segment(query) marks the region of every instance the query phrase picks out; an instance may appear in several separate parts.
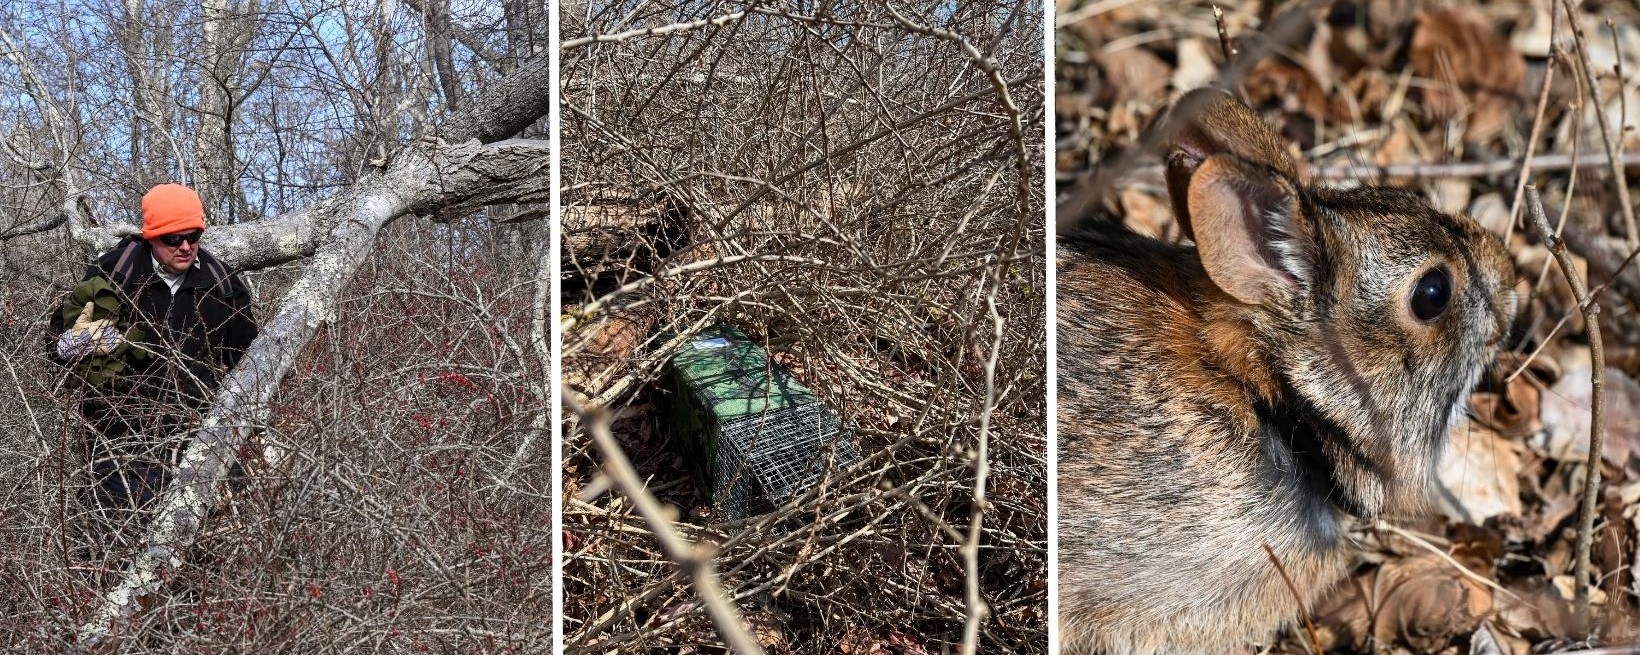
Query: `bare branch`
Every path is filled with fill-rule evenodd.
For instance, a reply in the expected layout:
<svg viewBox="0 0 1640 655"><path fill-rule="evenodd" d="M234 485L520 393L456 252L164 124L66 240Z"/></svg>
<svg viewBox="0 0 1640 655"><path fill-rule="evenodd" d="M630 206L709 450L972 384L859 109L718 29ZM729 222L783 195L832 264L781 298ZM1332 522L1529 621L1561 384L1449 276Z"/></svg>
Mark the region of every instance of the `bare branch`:
<svg viewBox="0 0 1640 655"><path fill-rule="evenodd" d="M565 52L598 43L616 43L640 37L659 36L711 26L720 26L745 18L746 12L742 11L707 19L631 30L614 34L587 36L566 40L561 43L561 49Z"/></svg>
<svg viewBox="0 0 1640 655"><path fill-rule="evenodd" d="M1527 185L1529 214L1538 233L1553 254L1584 313L1591 350L1591 377L1592 385L1591 432L1579 521L1574 574L1580 626L1587 630L1590 610L1590 554L1596 511L1598 505L1604 432L1604 380L1605 360L1598 320L1600 311L1597 299L1590 294L1585 281L1579 277L1564 242L1548 225L1536 187Z"/></svg>
<svg viewBox="0 0 1640 655"><path fill-rule="evenodd" d="M751 635L742 616L725 595L712 564L713 548L703 543L690 544L672 528L672 520L648 491L644 482L636 473L610 431L608 411L600 406L585 406L576 400L574 392L567 389L561 393L566 408L575 413L590 434L605 459L605 470L614 479L621 490L632 502L670 558L692 579L696 592L700 597L721 633L734 651L746 655L763 655L763 649Z"/></svg>
<svg viewBox="0 0 1640 655"><path fill-rule="evenodd" d="M1606 152L1623 217L1630 248L1640 247L1640 229L1637 225L1634 205L1630 200L1624 166L1618 162L1625 160L1621 155L1621 133L1614 139L1611 128L1607 123L1605 107L1600 92L1598 78L1594 75L1582 27L1573 11L1570 0L1560 0L1573 34L1578 55L1574 60L1581 69L1583 81L1587 86L1597 124Z"/></svg>

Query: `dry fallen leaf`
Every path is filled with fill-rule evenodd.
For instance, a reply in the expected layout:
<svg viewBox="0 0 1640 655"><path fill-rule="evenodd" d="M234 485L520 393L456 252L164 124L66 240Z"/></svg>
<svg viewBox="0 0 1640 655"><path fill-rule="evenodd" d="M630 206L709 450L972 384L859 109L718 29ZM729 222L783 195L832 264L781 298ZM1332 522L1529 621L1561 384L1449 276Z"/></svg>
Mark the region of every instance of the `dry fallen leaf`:
<svg viewBox="0 0 1640 655"><path fill-rule="evenodd" d="M1575 600L1575 585L1573 575L1557 575L1552 580L1553 586L1563 600L1570 601ZM1591 604L1602 605L1606 602L1607 597L1604 591L1595 586L1591 585L1589 591L1589 599Z"/></svg>
<svg viewBox="0 0 1640 655"><path fill-rule="evenodd" d="M1530 651L1530 642L1518 636L1497 628L1489 622L1476 631L1471 637L1470 655L1527 655Z"/></svg>
<svg viewBox="0 0 1640 655"><path fill-rule="evenodd" d="M1480 524L1490 517L1507 514L1520 515L1522 511L1518 478L1521 462L1515 443L1503 438L1494 431L1470 421L1463 421L1452 430L1449 440L1451 445L1438 470L1439 481L1450 494L1442 494L1450 516L1465 523Z"/></svg>
<svg viewBox="0 0 1640 655"><path fill-rule="evenodd" d="M1491 192L1475 198L1468 209L1468 214L1490 232L1501 237L1508 231L1510 217L1509 206L1504 200L1501 193Z"/></svg>
<svg viewBox="0 0 1640 655"><path fill-rule="evenodd" d="M1465 140L1473 142L1485 142L1500 134L1512 118L1520 99L1526 71L1524 59L1479 10L1470 6L1419 14L1408 56L1414 74L1426 81L1420 91L1427 118L1436 125L1461 115L1465 107L1469 109Z"/></svg>
<svg viewBox="0 0 1640 655"><path fill-rule="evenodd" d="M1210 46L1206 39L1194 38L1181 40L1177 47L1177 67L1174 71L1171 82L1174 90L1188 90L1205 86L1213 80L1218 72L1218 65L1210 48L1219 48L1216 43Z"/></svg>
<svg viewBox="0 0 1640 655"><path fill-rule="evenodd" d="M1437 556L1426 553L1392 560L1358 572L1335 589L1315 610L1314 619L1322 645L1328 649L1345 648L1368 652L1393 644L1409 647L1418 652L1437 652L1458 637L1470 635L1491 614L1493 607L1492 590L1464 576Z"/></svg>
<svg viewBox="0 0 1640 655"><path fill-rule="evenodd" d="M770 612L766 611L746 613L746 619L758 644L764 648L776 651L785 650L789 643L783 623Z"/></svg>
<svg viewBox="0 0 1640 655"><path fill-rule="evenodd" d="M1534 642L1570 636L1577 632L1573 604L1562 599L1548 582L1540 580L1529 588L1511 587L1516 597L1500 596L1497 600L1496 616L1492 623L1512 633Z"/></svg>
<svg viewBox="0 0 1640 655"><path fill-rule="evenodd" d="M889 635L885 642L900 655L930 655L930 650L914 637L894 630Z"/></svg>
<svg viewBox="0 0 1640 655"><path fill-rule="evenodd" d="M1541 402L1542 388L1560 379L1562 373L1554 359L1544 356L1533 357L1512 351L1505 351L1498 356L1483 390L1472 394L1470 414L1480 423L1507 438L1521 438L1537 433L1541 428Z"/></svg>
<svg viewBox="0 0 1640 655"><path fill-rule="evenodd" d="M1580 368L1568 371L1543 396L1542 420L1549 433L1547 452L1550 456L1563 461L1580 461L1587 458L1590 429L1592 398L1591 369ZM1624 467L1640 449L1640 385L1620 371L1608 367L1605 371L1605 436L1602 453L1604 459L1615 466Z"/></svg>
<svg viewBox="0 0 1640 655"><path fill-rule="evenodd" d="M1134 187L1122 188L1117 194L1123 213L1123 222L1131 229L1140 234L1164 240L1172 240L1179 230L1168 202L1156 196Z"/></svg>
<svg viewBox="0 0 1640 655"><path fill-rule="evenodd" d="M1334 123L1348 121L1348 111L1337 97L1332 96L1312 71L1283 57L1271 57L1258 62L1243 84L1249 102L1255 107L1271 104L1279 105L1284 113L1303 115L1313 120Z"/></svg>
<svg viewBox="0 0 1640 655"><path fill-rule="evenodd" d="M1112 107L1118 108L1131 103L1137 103L1145 107L1158 107L1165 103L1167 87L1172 76L1172 68L1159 57L1144 48L1129 47L1107 52L1102 50L1093 57L1103 71L1115 97Z"/></svg>

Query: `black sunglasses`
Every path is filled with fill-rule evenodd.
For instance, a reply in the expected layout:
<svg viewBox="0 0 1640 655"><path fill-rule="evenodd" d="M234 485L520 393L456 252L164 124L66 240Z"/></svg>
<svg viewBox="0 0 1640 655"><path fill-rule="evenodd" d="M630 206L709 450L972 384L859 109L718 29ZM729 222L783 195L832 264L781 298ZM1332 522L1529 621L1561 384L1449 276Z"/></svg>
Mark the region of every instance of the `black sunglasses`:
<svg viewBox="0 0 1640 655"><path fill-rule="evenodd" d="M203 230L196 230L185 233L178 233L163 235L156 238L168 247L178 247L185 241L191 244L197 243L201 238L203 234Z"/></svg>

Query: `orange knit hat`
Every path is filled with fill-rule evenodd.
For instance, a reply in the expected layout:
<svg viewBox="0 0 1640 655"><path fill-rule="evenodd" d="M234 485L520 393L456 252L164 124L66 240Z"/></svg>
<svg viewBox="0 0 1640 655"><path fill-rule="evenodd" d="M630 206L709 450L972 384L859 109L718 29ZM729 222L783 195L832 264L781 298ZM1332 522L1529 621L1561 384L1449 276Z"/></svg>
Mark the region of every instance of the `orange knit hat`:
<svg viewBox="0 0 1640 655"><path fill-rule="evenodd" d="M168 183L155 186L142 198L143 222L142 238L146 240L169 234L205 228L203 204L196 192L180 184Z"/></svg>

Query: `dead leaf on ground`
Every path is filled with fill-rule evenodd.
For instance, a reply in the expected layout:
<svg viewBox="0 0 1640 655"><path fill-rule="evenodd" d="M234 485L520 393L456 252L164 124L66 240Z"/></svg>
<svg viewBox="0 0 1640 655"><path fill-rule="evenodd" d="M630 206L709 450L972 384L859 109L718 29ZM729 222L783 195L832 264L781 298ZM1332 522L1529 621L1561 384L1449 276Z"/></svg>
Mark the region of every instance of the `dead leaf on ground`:
<svg viewBox="0 0 1640 655"><path fill-rule="evenodd" d="M1464 576L1435 555L1426 553L1384 563L1358 572L1335 589L1316 609L1314 619L1322 645L1328 649L1345 648L1372 653L1374 646L1401 645L1422 652L1437 652L1457 638L1471 634L1493 611L1492 590Z"/></svg>
<svg viewBox="0 0 1640 655"><path fill-rule="evenodd" d="M1339 99L1329 94L1328 90L1312 71L1283 57L1271 57L1258 62L1243 84L1249 102L1255 107L1273 105L1279 106L1285 113L1302 115L1316 121L1335 123L1348 121L1348 112Z"/></svg>
<svg viewBox="0 0 1640 655"><path fill-rule="evenodd" d="M1516 597L1500 596L1497 600L1497 612L1493 623L1532 642L1571 636L1576 630L1575 612L1572 603L1565 601L1546 581L1526 588L1511 588Z"/></svg>
<svg viewBox="0 0 1640 655"><path fill-rule="evenodd" d="M1534 434L1542 428L1541 415L1541 397L1543 387L1552 384L1562 376L1555 359L1541 356L1528 358L1528 354L1507 351L1500 354L1491 369L1483 391L1478 391L1471 396L1471 414L1481 424L1510 439L1521 438Z"/></svg>
<svg viewBox="0 0 1640 655"><path fill-rule="evenodd" d="M1426 117L1435 125L1459 116L1465 107L1470 108L1464 139L1473 142L1485 142L1500 134L1512 118L1519 102L1526 71L1524 59L1479 10L1470 6L1418 15L1408 57L1413 71L1426 82L1421 91Z"/></svg>
<svg viewBox="0 0 1640 655"><path fill-rule="evenodd" d="M1426 149L1420 143L1418 137L1406 121L1398 121L1390 126L1390 134L1372 154L1371 161L1375 166L1384 166L1426 163L1426 158L1423 153Z"/></svg>
<svg viewBox="0 0 1640 655"><path fill-rule="evenodd" d="M900 655L930 655L928 648L913 636L896 631L889 634L886 643Z"/></svg>
<svg viewBox="0 0 1640 655"><path fill-rule="evenodd" d="M1183 91L1205 86L1213 80L1218 73L1218 64L1213 53L1219 46L1215 43L1210 46L1206 39L1195 38L1181 40L1177 47L1177 67L1174 71L1171 82L1174 89Z"/></svg>
<svg viewBox="0 0 1640 655"><path fill-rule="evenodd" d="M759 645L766 649L775 650L783 650L788 646L788 640L783 623L769 611L759 611L747 613L746 618L755 638Z"/></svg>
<svg viewBox="0 0 1640 655"><path fill-rule="evenodd" d="M1468 523L1478 524L1493 516L1509 514L1518 515L1522 513L1518 475L1522 465L1515 442L1505 439L1489 428L1465 420L1453 429L1449 439L1451 445L1438 470L1439 481L1450 494L1443 494L1444 503L1453 518Z"/></svg>
<svg viewBox="0 0 1640 655"><path fill-rule="evenodd" d="M1487 230L1501 237L1508 231L1510 220L1510 207L1504 200L1501 193L1493 192L1476 197L1468 209L1468 213Z"/></svg>
<svg viewBox="0 0 1640 655"><path fill-rule="evenodd" d="M1568 372L1543 396L1542 421L1550 433L1546 451L1550 456L1563 461L1580 461L1587 458L1591 421L1592 385L1590 368L1579 368ZM1640 385L1620 371L1608 367L1605 371L1605 436L1602 451L1603 458L1613 466L1626 467L1631 457L1640 452Z"/></svg>
<svg viewBox="0 0 1640 655"><path fill-rule="evenodd" d="M1471 637L1470 655L1527 655L1530 651L1530 642L1516 635L1510 634L1506 631L1497 629L1489 622L1475 632Z"/></svg>
<svg viewBox="0 0 1640 655"><path fill-rule="evenodd" d="M1137 233L1165 240L1173 240L1178 230L1169 202L1137 188L1129 187L1120 190L1118 197L1126 225Z"/></svg>
<svg viewBox="0 0 1640 655"><path fill-rule="evenodd" d="M1139 102L1151 106L1157 106L1166 100L1166 89L1173 71L1167 63L1147 49L1134 47L1109 51L1100 51L1093 56L1104 72L1118 103Z"/></svg>

